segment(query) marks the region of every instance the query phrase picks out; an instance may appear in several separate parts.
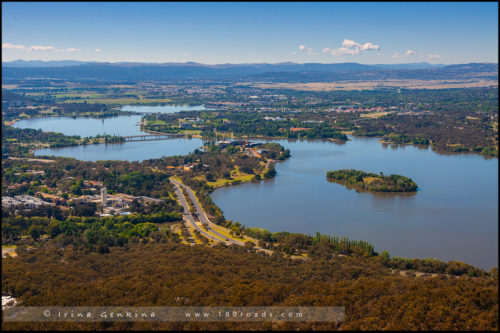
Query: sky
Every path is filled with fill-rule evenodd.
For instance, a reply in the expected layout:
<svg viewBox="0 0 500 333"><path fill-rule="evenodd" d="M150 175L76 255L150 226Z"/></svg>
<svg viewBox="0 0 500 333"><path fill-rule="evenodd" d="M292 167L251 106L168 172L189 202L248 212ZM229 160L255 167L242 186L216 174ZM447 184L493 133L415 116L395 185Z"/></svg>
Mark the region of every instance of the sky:
<svg viewBox="0 0 500 333"><path fill-rule="evenodd" d="M141 2L2 2L2 61L22 60L70 60L112 62L195 62L207 64L240 63L275 63L284 62L307 63L331 63L354 62L366 64L386 64L423 62L449 64L498 61L498 2L313 2L211 2L207 3Z"/></svg>

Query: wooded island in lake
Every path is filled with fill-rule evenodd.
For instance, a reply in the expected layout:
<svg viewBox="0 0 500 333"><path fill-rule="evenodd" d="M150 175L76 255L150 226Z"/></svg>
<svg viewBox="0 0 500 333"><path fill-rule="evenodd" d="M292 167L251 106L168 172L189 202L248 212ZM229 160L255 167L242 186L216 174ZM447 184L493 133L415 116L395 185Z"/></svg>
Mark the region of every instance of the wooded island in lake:
<svg viewBox="0 0 500 333"><path fill-rule="evenodd" d="M382 172L380 174L370 173L353 169L340 169L342 170L330 171L327 172L327 180L334 181L372 191L383 192L412 192L417 190L418 186L412 179L399 175L384 176Z"/></svg>

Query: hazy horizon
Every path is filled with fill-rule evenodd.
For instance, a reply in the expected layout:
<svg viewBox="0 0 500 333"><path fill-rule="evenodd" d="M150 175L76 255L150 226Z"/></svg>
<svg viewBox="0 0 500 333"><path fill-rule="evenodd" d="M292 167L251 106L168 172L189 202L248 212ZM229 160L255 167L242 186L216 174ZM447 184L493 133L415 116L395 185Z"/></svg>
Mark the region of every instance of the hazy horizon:
<svg viewBox="0 0 500 333"><path fill-rule="evenodd" d="M71 62L94 63L126 64L128 63L147 64L197 64L209 66L224 65L251 65L268 64L272 65L285 64L329 64L327 65L336 64L346 64L350 63L370 66L383 65L396 65L419 64L428 64L434 66L442 66L466 64L468 63L452 63L448 64L442 63L431 63L427 61L420 61L400 63L395 62L383 63L376 63L372 64L352 61L336 62L293 62L289 61L277 62L262 62L222 63L209 64L207 63L189 61L181 62L158 62L124 61L108 61L86 60L76 60L70 59L52 60L30 59L29 60L23 59L17 59L6 61L2 60L2 64L22 61L27 62L41 62L45 63L54 62ZM485 63L498 64L498 61L487 61L483 62L475 62L476 63ZM467 62L470 63L475 63L473 62Z"/></svg>

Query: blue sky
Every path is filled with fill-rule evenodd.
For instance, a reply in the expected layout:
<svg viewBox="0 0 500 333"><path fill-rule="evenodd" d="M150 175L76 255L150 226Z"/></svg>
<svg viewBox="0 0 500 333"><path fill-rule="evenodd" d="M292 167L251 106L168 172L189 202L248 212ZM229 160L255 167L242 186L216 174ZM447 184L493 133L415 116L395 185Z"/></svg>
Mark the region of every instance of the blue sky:
<svg viewBox="0 0 500 333"><path fill-rule="evenodd" d="M497 2L389 3L348 3L246 2L228 3L224 2L206 3L111 2L107 3L91 2L36 2L2 2L2 60L9 61L18 59L31 60L59 60L157 62L197 62L209 64L236 63L320 62L325 63L356 62L368 64L422 62L452 64L472 62L498 62L498 6Z"/></svg>

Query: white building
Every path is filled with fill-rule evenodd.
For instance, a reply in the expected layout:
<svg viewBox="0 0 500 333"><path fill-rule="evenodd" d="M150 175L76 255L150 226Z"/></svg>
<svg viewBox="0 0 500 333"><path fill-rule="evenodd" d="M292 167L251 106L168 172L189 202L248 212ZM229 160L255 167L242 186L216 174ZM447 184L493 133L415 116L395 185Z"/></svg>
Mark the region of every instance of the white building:
<svg viewBox="0 0 500 333"><path fill-rule="evenodd" d="M101 190L101 199L102 205L103 207L107 207L107 191L106 187L103 187Z"/></svg>

